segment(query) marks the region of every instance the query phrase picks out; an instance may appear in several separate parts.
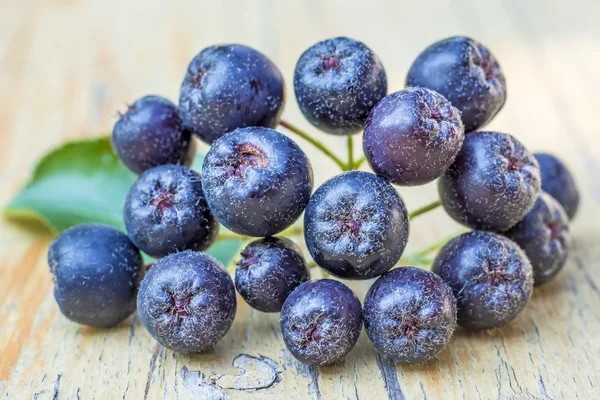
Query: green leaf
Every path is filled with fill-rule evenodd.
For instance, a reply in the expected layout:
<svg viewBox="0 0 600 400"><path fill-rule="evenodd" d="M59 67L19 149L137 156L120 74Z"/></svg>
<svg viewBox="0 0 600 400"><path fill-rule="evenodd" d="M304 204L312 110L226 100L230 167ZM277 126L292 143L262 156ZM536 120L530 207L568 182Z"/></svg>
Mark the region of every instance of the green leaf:
<svg viewBox="0 0 600 400"><path fill-rule="evenodd" d="M109 138L104 137L92 140L69 142L45 155L36 166L32 177L26 186L9 204L5 210L5 215L13 219L37 219L48 226L52 232L56 233L78 224L89 222L105 223L123 230L122 209L126 195L136 176L123 166L113 151Z"/></svg>
<svg viewBox="0 0 600 400"><path fill-rule="evenodd" d="M123 165L114 152L109 137L101 137L95 139L69 142L50 152L41 159L35 168L32 176L27 184L4 209L5 216L16 221L36 221L48 227L52 233L57 234L75 225L92 222L105 223L124 231L124 224L122 218L122 209L127 192L137 177ZM215 245L207 253L221 261L226 267L241 248L242 240L224 240ZM194 168L201 164L203 156L199 155L195 161Z"/></svg>
<svg viewBox="0 0 600 400"><path fill-rule="evenodd" d="M244 242L240 239L229 239L227 240L223 240L216 243L207 251L207 253L221 262L223 266L227 268L233 261L236 261L236 257L241 249Z"/></svg>

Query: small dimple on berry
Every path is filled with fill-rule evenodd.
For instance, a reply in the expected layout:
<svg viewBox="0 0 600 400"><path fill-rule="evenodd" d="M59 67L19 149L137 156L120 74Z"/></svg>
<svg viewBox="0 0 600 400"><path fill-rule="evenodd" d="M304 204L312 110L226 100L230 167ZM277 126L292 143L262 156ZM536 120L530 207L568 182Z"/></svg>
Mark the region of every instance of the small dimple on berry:
<svg viewBox="0 0 600 400"><path fill-rule="evenodd" d="M163 190L158 181L156 186L159 191L159 193L150 201L150 205L156 207L157 211L162 218L167 209L173 208L173 200L176 193L174 189L170 188L167 190Z"/></svg>
<svg viewBox="0 0 600 400"><path fill-rule="evenodd" d="M194 87L200 88L202 87L203 81L205 75L205 71L202 69L198 69L195 73L191 74L189 79L192 84L196 86Z"/></svg>
<svg viewBox="0 0 600 400"><path fill-rule="evenodd" d="M414 316L409 314L404 314L401 319L400 324L392 326L390 329L390 336L398 338L405 337L409 340L414 339L417 335L419 331L419 323L418 319Z"/></svg>
<svg viewBox="0 0 600 400"><path fill-rule="evenodd" d="M268 159L263 151L257 146L250 143L242 143L236 146L236 155L225 168L227 173L227 178L236 177L241 179L245 179L246 170L253 167L260 168L266 168L269 164Z"/></svg>
<svg viewBox="0 0 600 400"><path fill-rule="evenodd" d="M262 89L262 83L259 79L252 78L249 82L253 92L256 96Z"/></svg>
<svg viewBox="0 0 600 400"><path fill-rule="evenodd" d="M173 293L170 293L174 303L174 305L171 310L171 314L175 316L177 321L181 323L185 317L190 315L189 305L194 295L191 293L186 294L183 296L179 296Z"/></svg>
<svg viewBox="0 0 600 400"><path fill-rule="evenodd" d="M258 262L258 257L248 252L244 251L240 252L241 257L237 264L240 268L247 269L254 264Z"/></svg>
<svg viewBox="0 0 600 400"><path fill-rule="evenodd" d="M559 238L561 234L562 228L562 226L561 221L557 220L558 219L554 219L548 223L548 227L550 231L550 240L554 240Z"/></svg>
<svg viewBox="0 0 600 400"><path fill-rule="evenodd" d="M343 235L347 233L351 235L356 238L358 237L359 233L362 223L354 218L351 214L341 217L337 222L340 227L340 234Z"/></svg>
<svg viewBox="0 0 600 400"><path fill-rule="evenodd" d="M322 67L324 72L326 72L333 69L338 72L341 70L340 65L340 60L338 57L334 56L328 56L330 57L325 57L323 58Z"/></svg>
<svg viewBox="0 0 600 400"><path fill-rule="evenodd" d="M489 273L489 278L492 285L496 286L509 280L510 280L510 276L506 271L504 268L492 267L494 268L490 268Z"/></svg>
<svg viewBox="0 0 600 400"><path fill-rule="evenodd" d="M508 166L507 166L510 171L519 171L523 166L523 162L517 157L513 155L512 155L507 158Z"/></svg>

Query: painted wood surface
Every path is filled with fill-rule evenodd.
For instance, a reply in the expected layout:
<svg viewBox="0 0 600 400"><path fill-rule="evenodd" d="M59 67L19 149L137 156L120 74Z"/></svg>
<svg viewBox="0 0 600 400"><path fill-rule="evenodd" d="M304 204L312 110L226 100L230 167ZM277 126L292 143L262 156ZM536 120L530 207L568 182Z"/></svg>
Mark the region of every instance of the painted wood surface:
<svg viewBox="0 0 600 400"><path fill-rule="evenodd" d="M391 91L402 88L410 61L427 45L448 35L469 34L491 47L503 66L508 82L508 103L489 128L517 135L530 149L552 151L566 160L576 175L582 194L581 210L573 226L574 246L566 268L553 283L537 289L528 308L511 325L495 331L473 333L460 329L438 360L419 366L395 365L379 358L364 333L344 364L321 369L299 365L284 348L276 315L257 313L240 301L234 326L213 351L199 355L180 355L164 349L151 339L136 316L112 329L98 330L77 326L60 315L52 297L52 280L45 260L51 237L42 228L0 221L0 394L7 399L275 398L370 399L437 398L584 399L600 398L600 245L600 129L597 122L600 86L600 1L480 1L476 0L406 1L166 1L0 0L0 204L5 204L26 181L38 157L68 139L96 136L111 129L117 111L144 94L161 94L175 100L187 63L201 48L214 43L241 42L262 50L279 65L287 81L288 97L285 118L315 133L301 115L294 99L291 81L295 62L303 50L320 39L344 34L365 41L384 61ZM460 229L439 209L413 222L409 250L417 249ZM411 210L436 198L435 184L421 187L399 189ZM298 139L313 161L318 185L335 173L335 166ZM323 141L344 157L344 139L318 134ZM363 298L369 283L351 283L351 287Z"/></svg>

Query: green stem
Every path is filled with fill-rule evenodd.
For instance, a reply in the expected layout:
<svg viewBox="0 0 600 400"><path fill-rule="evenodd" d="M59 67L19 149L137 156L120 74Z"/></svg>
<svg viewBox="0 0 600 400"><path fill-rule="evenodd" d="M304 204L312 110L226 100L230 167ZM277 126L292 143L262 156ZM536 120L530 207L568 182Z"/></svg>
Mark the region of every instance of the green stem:
<svg viewBox="0 0 600 400"><path fill-rule="evenodd" d="M348 161L346 166L346 170L349 171L355 169L354 158L353 140L353 136L348 134L347 139L347 143Z"/></svg>
<svg viewBox="0 0 600 400"><path fill-rule="evenodd" d="M238 234L228 231L224 232L220 232L216 238L216 242L218 242L226 240L244 240L247 236L239 235Z"/></svg>
<svg viewBox="0 0 600 400"><path fill-rule="evenodd" d="M466 232L468 230L461 230L440 240L422 249L412 253L403 256L400 261L401 264L407 264L430 265L433 261L433 259L429 257L432 253L436 252L442 248L445 244L454 238Z"/></svg>
<svg viewBox="0 0 600 400"><path fill-rule="evenodd" d="M409 213L409 219L411 220L415 218L420 215L424 214L440 206L441 204L440 200L437 200L433 202L415 210Z"/></svg>
<svg viewBox="0 0 600 400"><path fill-rule="evenodd" d="M342 170L346 170L346 164L325 146L307 133L301 130L295 126L285 121L281 120L280 123L282 126L301 137L310 143L322 152L337 164Z"/></svg>
<svg viewBox="0 0 600 400"><path fill-rule="evenodd" d="M216 238L216 242L227 240L235 240L250 241L254 239L260 239L258 238L242 235L240 235L230 231L226 231L224 232L220 232ZM294 237L303 235L304 231L302 225L294 225L279 233L279 234L275 236L290 237Z"/></svg>
<svg viewBox="0 0 600 400"><path fill-rule="evenodd" d="M354 164L354 169L358 169L366 159L365 155L364 157L363 155L361 158L357 160Z"/></svg>

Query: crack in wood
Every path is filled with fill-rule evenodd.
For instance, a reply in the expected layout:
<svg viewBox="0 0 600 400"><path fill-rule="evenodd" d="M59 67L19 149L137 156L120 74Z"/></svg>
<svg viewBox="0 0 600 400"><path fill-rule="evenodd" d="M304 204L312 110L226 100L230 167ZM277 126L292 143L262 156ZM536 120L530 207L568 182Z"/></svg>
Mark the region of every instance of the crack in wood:
<svg viewBox="0 0 600 400"><path fill-rule="evenodd" d="M150 361L149 369L146 381L144 395L143 399L146 400L147 399L151 384L153 374L156 366L156 362L159 355L162 349L161 345L157 343L155 346L154 351L152 357Z"/></svg>
<svg viewBox="0 0 600 400"><path fill-rule="evenodd" d="M205 400L225 400L229 398L229 394L216 386L213 382L209 382L205 379L205 375L199 371L190 371L185 365L180 371L180 375L182 379L184 388L186 388L191 395L197 398Z"/></svg>
<svg viewBox="0 0 600 400"><path fill-rule="evenodd" d="M581 271L584 277L584 278L592 290L600 297L600 290L592 278L589 274L580 258L575 256L575 260L579 270Z"/></svg>
<svg viewBox="0 0 600 400"><path fill-rule="evenodd" d="M398 379L395 363L389 360L385 359L378 354L376 358L377 365L381 373L381 375L384 381L384 386L388 396L388 400L405 400L405 397L400 386Z"/></svg>
<svg viewBox="0 0 600 400"><path fill-rule="evenodd" d="M314 396L317 400L321 399L321 394L318 381L319 379L319 375L317 367L310 365L305 365L297 361L297 371L303 376L312 379L308 386L308 394Z"/></svg>
<svg viewBox="0 0 600 400"><path fill-rule="evenodd" d="M219 388L228 389L250 391L266 389L280 382L282 378L282 373L278 368L278 364L270 358L261 355L254 357L243 353L238 355L232 360L232 365L240 371L237 375L221 374L211 377L211 379Z"/></svg>
<svg viewBox="0 0 600 400"><path fill-rule="evenodd" d="M52 400L58 400L59 396L59 392L61 377L62 379L62 374L58 374L57 377L56 381L54 383L53 391Z"/></svg>

